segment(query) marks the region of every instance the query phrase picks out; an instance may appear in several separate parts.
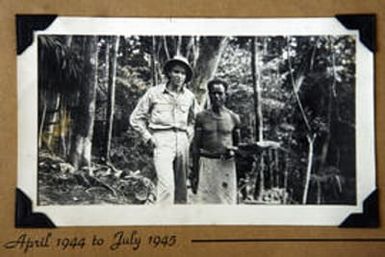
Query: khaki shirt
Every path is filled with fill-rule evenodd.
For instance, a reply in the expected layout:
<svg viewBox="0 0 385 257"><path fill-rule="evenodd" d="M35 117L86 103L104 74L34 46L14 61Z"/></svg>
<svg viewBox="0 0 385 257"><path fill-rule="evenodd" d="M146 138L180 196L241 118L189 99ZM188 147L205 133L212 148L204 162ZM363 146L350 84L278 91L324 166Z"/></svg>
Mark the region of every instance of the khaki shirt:
<svg viewBox="0 0 385 257"><path fill-rule="evenodd" d="M191 91L184 87L182 89L180 93L173 93L166 88L166 84L161 84L149 89L139 101L136 107L130 117L131 126L140 133L144 141L148 141L152 136L150 131L173 129L176 129L181 131L185 131L190 138L192 137L195 118L196 113L199 111L195 96Z"/></svg>

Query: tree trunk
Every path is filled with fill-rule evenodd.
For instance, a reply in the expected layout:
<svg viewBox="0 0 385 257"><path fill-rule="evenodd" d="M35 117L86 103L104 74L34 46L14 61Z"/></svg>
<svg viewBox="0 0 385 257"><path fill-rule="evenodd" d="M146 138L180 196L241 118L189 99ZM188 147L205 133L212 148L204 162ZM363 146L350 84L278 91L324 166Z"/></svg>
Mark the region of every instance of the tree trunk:
<svg viewBox="0 0 385 257"><path fill-rule="evenodd" d="M177 56L181 55L182 39L183 38L179 35L177 38L176 49L176 54Z"/></svg>
<svg viewBox="0 0 385 257"><path fill-rule="evenodd" d="M322 195L321 182L319 181L316 182L317 192L317 204L321 204L322 202Z"/></svg>
<svg viewBox="0 0 385 257"><path fill-rule="evenodd" d="M157 85L158 83L157 77L156 60L156 41L155 36L152 36L152 43L151 60L151 66L152 74L153 86Z"/></svg>
<svg viewBox="0 0 385 257"><path fill-rule="evenodd" d="M73 39L71 35L67 35L69 36L66 36L66 46L70 48L72 44L72 39Z"/></svg>
<svg viewBox="0 0 385 257"><path fill-rule="evenodd" d="M44 126L46 117L47 107L47 100L45 95L41 97L41 100L43 104L43 108L41 116L39 127L38 144L38 148L40 149L42 145L43 137Z"/></svg>
<svg viewBox="0 0 385 257"><path fill-rule="evenodd" d="M189 60L193 60L194 58L194 43L195 41L194 36L191 36L189 39L189 40L186 47L186 55L185 57ZM193 62L192 65L193 66L194 66Z"/></svg>
<svg viewBox="0 0 385 257"><path fill-rule="evenodd" d="M322 147L320 165L320 169L322 170L325 168L328 155L331 137L333 133L333 126L332 122L336 119L333 114L336 112L332 109L335 107L334 100L335 96L336 98L336 76L335 57L335 53L333 50L333 41L328 37L330 45L332 60L331 69L332 67L333 75L333 79L331 84L329 84L328 89L328 103L327 124L328 128L326 137L324 143Z"/></svg>
<svg viewBox="0 0 385 257"><path fill-rule="evenodd" d="M48 124L46 146L47 144L48 149L53 150L52 142L57 135L57 130L59 122L59 117L60 97L59 93L50 91L53 98L53 104L52 108L49 112L49 116L47 124L47 126Z"/></svg>
<svg viewBox="0 0 385 257"><path fill-rule="evenodd" d="M256 40L258 40L254 37L252 37L251 46L251 58L252 77L253 81L254 97L254 102L255 114L257 115L258 119L258 127L256 124L255 133L255 138L258 138L258 141L263 141L263 117L261 101L261 97L260 74L260 70L259 61L260 57L258 47Z"/></svg>
<svg viewBox="0 0 385 257"><path fill-rule="evenodd" d="M66 108L66 103L65 105L62 95L61 97L61 103L59 113L59 128L60 132L59 143L59 153L64 157L66 156L67 148L66 136L68 132L69 119L68 114Z"/></svg>
<svg viewBox="0 0 385 257"><path fill-rule="evenodd" d="M71 143L71 133L72 129L71 122L71 111L69 106L71 101L66 95L62 95L61 97L60 116L60 133L59 144L61 153L65 158L68 156ZM73 36L69 35L67 36L66 37L66 46L70 49L72 45L73 41Z"/></svg>
<svg viewBox="0 0 385 257"><path fill-rule="evenodd" d="M73 142L71 145L69 160L76 170L84 166L89 166L91 161L91 154L93 130L94 125L96 94L98 58L97 36L85 36L84 58L85 62L84 67L82 88L80 90L80 100L74 123L76 127L73 132Z"/></svg>
<svg viewBox="0 0 385 257"><path fill-rule="evenodd" d="M285 163L284 174L283 183L283 187L286 193L287 191L288 193L288 180L289 164L289 155L286 151L285 153ZM287 197L285 193L284 200L284 204L288 203L287 202Z"/></svg>
<svg viewBox="0 0 385 257"><path fill-rule="evenodd" d="M193 53L193 62L192 64L195 69L197 62L199 56L200 50L199 46L200 38L199 36L197 36L193 37L193 39L194 41L192 49Z"/></svg>
<svg viewBox="0 0 385 257"><path fill-rule="evenodd" d="M279 151L278 149L274 149L274 160L275 182L275 187L280 187L280 164Z"/></svg>
<svg viewBox="0 0 385 257"><path fill-rule="evenodd" d="M170 55L168 47L167 40L166 36L164 36L162 37L164 50L165 52L167 61L169 58L170 60Z"/></svg>
<svg viewBox="0 0 385 257"><path fill-rule="evenodd" d="M309 143L308 150L307 167L305 181L305 185L304 190L302 203L306 205L308 194L310 181L312 168L314 151L314 142L316 138L316 134L311 135L307 135L308 145Z"/></svg>
<svg viewBox="0 0 385 257"><path fill-rule="evenodd" d="M320 170L322 170L325 168L328 155L330 142L331 138L332 130L331 131L332 126L331 121L332 123L332 101L333 101L331 93L331 87L328 88L329 92L328 101L328 106L327 123L328 131L327 129L327 134L324 141L321 152L320 161L320 166L319 164Z"/></svg>
<svg viewBox="0 0 385 257"><path fill-rule="evenodd" d="M274 149L268 149L268 159L269 179L269 188L273 188L274 186L274 160L273 162L274 152L273 154Z"/></svg>
<svg viewBox="0 0 385 257"><path fill-rule="evenodd" d="M108 83L108 95L107 118L105 142L104 158L108 164L110 160L110 151L112 134L113 126L114 111L115 99L115 90L116 72L117 56L119 45L119 37L115 37L112 44L112 50L111 55L109 61L110 62L109 69L108 78L109 76Z"/></svg>
<svg viewBox="0 0 385 257"><path fill-rule="evenodd" d="M223 37L202 37L200 40L199 55L196 64L192 81L191 86L198 101L201 106L204 106L205 102L205 98L207 90L207 82L212 78L216 71L223 50L227 43L227 38Z"/></svg>
<svg viewBox="0 0 385 257"><path fill-rule="evenodd" d="M72 141L71 142L73 131L73 114L71 109L69 108L67 112L68 122L67 127L68 129L66 137L66 151L65 155L67 158L70 154L71 147Z"/></svg>
<svg viewBox="0 0 385 257"><path fill-rule="evenodd" d="M301 101L298 94L298 91L301 86L302 82L303 84L304 79L297 78L296 80L294 77L293 70L292 66L291 59L290 55L288 55L288 61L290 76L292 86L294 95L299 108L303 119L307 129L309 132L310 134L311 128L309 121L307 117ZM288 37L287 40L287 46L288 54L290 51L290 37ZM304 76L303 72L299 77L300 77Z"/></svg>
<svg viewBox="0 0 385 257"><path fill-rule="evenodd" d="M255 198L257 198L260 202L262 199L262 195L265 189L265 178L264 173L265 169L265 165L264 161L265 157L265 153L266 152L262 151L260 157L259 174L259 181L258 186L256 186L258 193Z"/></svg>
<svg viewBox="0 0 385 257"><path fill-rule="evenodd" d="M303 120L306 126L307 132L308 149L307 169L306 171L304 191L303 195L302 204L306 204L307 200L311 175L312 168L313 164L314 146L314 142L316 138L317 134L312 133L312 129L309 121L306 114L299 96L298 92L304 80L304 69L300 74L296 80L294 77L293 70L290 55L288 55L288 66L289 64L290 77L294 95L298 106L300 110ZM290 53L290 37L287 37L287 49Z"/></svg>

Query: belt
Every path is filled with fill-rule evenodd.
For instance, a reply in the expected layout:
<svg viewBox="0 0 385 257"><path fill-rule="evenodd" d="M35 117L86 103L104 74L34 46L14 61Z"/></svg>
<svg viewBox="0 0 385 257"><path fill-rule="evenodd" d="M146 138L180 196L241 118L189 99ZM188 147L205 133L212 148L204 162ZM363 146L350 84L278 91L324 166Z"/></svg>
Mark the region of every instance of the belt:
<svg viewBox="0 0 385 257"><path fill-rule="evenodd" d="M213 154L215 153L211 154L205 153L200 153L200 156L203 157L211 159L221 159L221 156L223 155L219 154Z"/></svg>
<svg viewBox="0 0 385 257"><path fill-rule="evenodd" d="M152 133L164 131L182 132L187 133L187 130L179 128L173 127L169 128L163 128L151 129L151 131Z"/></svg>
<svg viewBox="0 0 385 257"><path fill-rule="evenodd" d="M200 149L199 155L203 157L205 157L211 159L221 159L223 157L224 153L215 152L211 152L203 149Z"/></svg>

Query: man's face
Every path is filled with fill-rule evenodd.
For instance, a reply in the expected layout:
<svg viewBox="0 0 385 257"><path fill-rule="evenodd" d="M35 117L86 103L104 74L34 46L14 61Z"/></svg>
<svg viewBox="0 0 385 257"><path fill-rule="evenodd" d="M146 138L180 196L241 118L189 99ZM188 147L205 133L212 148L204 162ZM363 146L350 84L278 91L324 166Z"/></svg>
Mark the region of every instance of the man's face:
<svg viewBox="0 0 385 257"><path fill-rule="evenodd" d="M213 84L210 89L209 91L209 95L211 103L213 107L220 107L224 105L226 99L226 95L225 88L223 85L224 84Z"/></svg>
<svg viewBox="0 0 385 257"><path fill-rule="evenodd" d="M182 86L184 83L186 79L186 71L184 67L180 65L177 64L172 67L171 68L169 72L169 82L174 85L177 86Z"/></svg>

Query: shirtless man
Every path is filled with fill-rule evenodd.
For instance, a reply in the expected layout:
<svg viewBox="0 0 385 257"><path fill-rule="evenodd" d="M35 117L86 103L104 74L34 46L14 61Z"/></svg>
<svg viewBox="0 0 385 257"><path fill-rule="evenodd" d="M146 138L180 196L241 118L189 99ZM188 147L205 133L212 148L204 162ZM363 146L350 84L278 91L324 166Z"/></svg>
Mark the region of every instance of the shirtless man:
<svg viewBox="0 0 385 257"><path fill-rule="evenodd" d="M226 204L236 204L237 200L237 190L235 162L234 158L236 147L240 140L240 121L239 116L225 107L226 94L228 85L225 81L219 80L211 80L208 84L208 88L211 105L210 109L198 113L195 125L195 136L193 144L193 159L192 186L193 192L197 193L197 199L199 203Z"/></svg>

